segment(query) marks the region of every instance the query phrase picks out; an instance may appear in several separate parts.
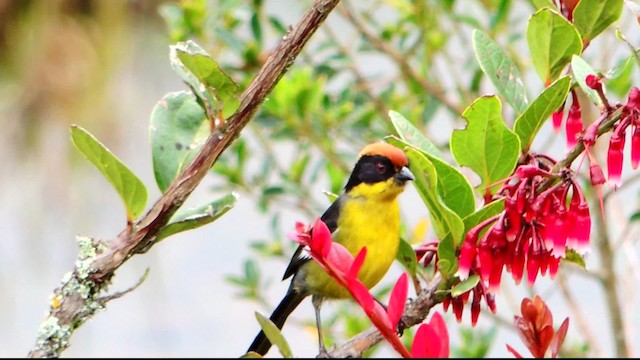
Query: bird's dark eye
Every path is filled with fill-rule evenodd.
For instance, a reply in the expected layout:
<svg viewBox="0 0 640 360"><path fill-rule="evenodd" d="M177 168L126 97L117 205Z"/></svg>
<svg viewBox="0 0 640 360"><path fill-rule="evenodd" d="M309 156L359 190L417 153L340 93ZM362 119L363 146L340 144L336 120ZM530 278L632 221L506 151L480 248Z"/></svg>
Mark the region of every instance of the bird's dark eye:
<svg viewBox="0 0 640 360"><path fill-rule="evenodd" d="M376 163L376 171L381 174L383 174L386 170L386 166L382 163Z"/></svg>

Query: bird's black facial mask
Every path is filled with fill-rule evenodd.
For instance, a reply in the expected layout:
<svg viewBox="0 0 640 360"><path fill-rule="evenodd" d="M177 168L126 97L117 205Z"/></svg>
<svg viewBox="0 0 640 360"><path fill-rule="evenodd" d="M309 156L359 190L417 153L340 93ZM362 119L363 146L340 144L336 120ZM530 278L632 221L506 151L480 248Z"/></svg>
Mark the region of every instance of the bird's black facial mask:
<svg viewBox="0 0 640 360"><path fill-rule="evenodd" d="M363 155L356 164L346 185L344 190L348 191L352 188L362 183L366 183L370 184L385 181L394 176L397 172L393 164L387 157L378 155Z"/></svg>

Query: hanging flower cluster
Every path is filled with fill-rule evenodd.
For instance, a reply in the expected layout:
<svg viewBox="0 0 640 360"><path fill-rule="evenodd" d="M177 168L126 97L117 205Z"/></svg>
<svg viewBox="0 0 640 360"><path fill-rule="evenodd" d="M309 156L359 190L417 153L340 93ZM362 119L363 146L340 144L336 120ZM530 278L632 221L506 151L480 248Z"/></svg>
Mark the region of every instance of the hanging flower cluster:
<svg viewBox="0 0 640 360"><path fill-rule="evenodd" d="M496 313L495 295L489 291L486 285L481 281L479 281L472 289L454 297L449 292L442 301L444 311L448 311L449 307L451 307L458 323L462 321L465 304L471 299L471 314L470 312L472 326L475 326L479 317L481 308L481 303L483 299L490 310L494 313ZM423 266L427 267L436 258L435 265L437 270L437 252L438 240L433 240L425 243L415 249L417 261L422 261ZM479 269L470 269L469 274L470 277L479 277ZM462 282L459 278L454 278L451 287L454 288Z"/></svg>
<svg viewBox="0 0 640 360"><path fill-rule="evenodd" d="M288 234L290 238L302 245L306 246L309 254L337 283L346 288L363 309L374 325L378 328L385 339L404 357L449 357L449 337L443 318L436 312L429 323L423 323L418 329L413 343L411 353L407 350L398 336L396 330L403 313L408 293L408 279L406 273L402 274L394 286L386 309L378 302L358 278L359 271L364 262L366 255L366 246L354 258L345 247L332 241L331 234L326 224L318 218L312 229L300 222L296 223L296 232Z"/></svg>
<svg viewBox="0 0 640 360"><path fill-rule="evenodd" d="M607 158L608 180L610 184L616 188L621 185L621 178L623 163L623 152L627 133L626 130L631 126L631 164L633 169L637 169L640 159L640 89L634 86L629 93L627 102L622 109L621 119L615 127L610 138Z"/></svg>
<svg viewBox="0 0 640 360"><path fill-rule="evenodd" d="M547 272L553 278L558 269L560 259L565 256L565 248L571 248L583 255L588 248L591 223L588 204L583 192L568 169L559 174L550 173L555 161L547 156L536 155L530 157L530 162L519 166L510 180L505 183L497 194L505 199L505 211L482 222L468 232L460 249L459 267L457 275L463 280L473 273L480 274L480 279L488 284L488 291L493 293L498 290L503 270L510 272L516 283L520 282L526 268L528 284L533 285L539 273L544 276ZM541 188L545 185L549 186L545 189Z"/></svg>

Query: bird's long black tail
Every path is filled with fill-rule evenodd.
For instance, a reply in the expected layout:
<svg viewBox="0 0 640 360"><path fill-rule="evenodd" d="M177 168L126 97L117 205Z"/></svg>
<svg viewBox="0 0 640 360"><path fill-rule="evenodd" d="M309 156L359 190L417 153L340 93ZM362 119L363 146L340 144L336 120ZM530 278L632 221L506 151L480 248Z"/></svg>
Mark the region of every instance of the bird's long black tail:
<svg viewBox="0 0 640 360"><path fill-rule="evenodd" d="M282 328L286 320L291 313L301 302L307 295L290 289L269 318L280 330ZM269 350L271 348L272 344L266 336L264 332L260 331L247 351L248 352L253 351L261 355L265 355Z"/></svg>

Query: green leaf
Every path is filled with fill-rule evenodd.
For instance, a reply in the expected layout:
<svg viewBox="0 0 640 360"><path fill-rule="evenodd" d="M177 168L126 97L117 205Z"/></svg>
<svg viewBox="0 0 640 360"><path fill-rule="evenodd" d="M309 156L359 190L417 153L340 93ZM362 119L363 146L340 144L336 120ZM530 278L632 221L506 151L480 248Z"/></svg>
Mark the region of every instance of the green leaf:
<svg viewBox="0 0 640 360"><path fill-rule="evenodd" d="M493 216L498 214L504 210L504 198L501 198L490 203L479 209L473 213L463 218L464 228L464 232L465 234L471 229L481 222Z"/></svg>
<svg viewBox="0 0 640 360"><path fill-rule="evenodd" d="M593 39L610 25L619 19L622 13L623 5L623 0L580 0L574 9L573 14L573 22L575 26L582 38L583 43L587 43Z"/></svg>
<svg viewBox="0 0 640 360"><path fill-rule="evenodd" d="M401 114L390 109L389 116L391 121L396 131L401 139L426 153L434 157L443 158L442 154L436 146L429 140L411 123Z"/></svg>
<svg viewBox="0 0 640 360"><path fill-rule="evenodd" d="M220 112L225 119L232 115L237 109L239 105L239 96L240 90L237 84L225 73L211 56L194 42L190 40L186 42L181 42L170 47L170 53L171 65L181 78L187 83L202 102L209 119L218 119Z"/></svg>
<svg viewBox="0 0 640 360"><path fill-rule="evenodd" d="M548 8L543 8L535 13L530 19L528 25L526 33L527 40L534 67L546 85L557 79L564 68L570 61L572 55L580 54L582 50L582 42L579 33L572 24L561 15L554 11Z"/></svg>
<svg viewBox="0 0 640 360"><path fill-rule="evenodd" d="M94 164L115 189L124 203L126 209L128 221L131 221L138 217L145 208L147 199L147 191L142 181L103 145L94 137L84 129L76 125L72 125L70 129L72 141L76 147L90 162Z"/></svg>
<svg viewBox="0 0 640 360"><path fill-rule="evenodd" d="M166 94L155 106L151 115L150 138L155 179L161 191L164 192L175 178L182 172L201 148L209 134L209 124L206 120L203 109L199 106L195 97L191 92L182 91Z"/></svg>
<svg viewBox="0 0 640 360"><path fill-rule="evenodd" d="M532 0L533 4L536 8L537 9L541 9L545 7L555 9L556 7L552 0Z"/></svg>
<svg viewBox="0 0 640 360"><path fill-rule="evenodd" d="M396 257L397 260L402 264L413 278L416 274L417 264L416 254L412 246L405 240L401 239L399 248Z"/></svg>
<svg viewBox="0 0 640 360"><path fill-rule="evenodd" d="M633 55L619 62L618 65L603 75L608 79L607 84L607 89L611 91L620 97L625 96L630 91L632 84L633 86L632 78L635 62L635 56Z"/></svg>
<svg viewBox="0 0 640 360"><path fill-rule="evenodd" d="M208 204L199 207L188 209L178 212L171 218L170 223L163 227L158 233L156 237L157 242L167 237L180 232L197 228L214 221L230 210L235 204L240 196L236 193L231 193Z"/></svg>
<svg viewBox="0 0 640 360"><path fill-rule="evenodd" d="M289 345L286 340L283 336L281 332L273 322L258 312L255 313L256 318L265 334L271 343L277 347L284 358L292 358L293 356Z"/></svg>
<svg viewBox="0 0 640 360"><path fill-rule="evenodd" d="M477 274L473 274L463 281L454 286L451 290L451 297L454 298L473 289L479 282L480 278Z"/></svg>
<svg viewBox="0 0 640 360"><path fill-rule="evenodd" d="M462 116L468 123L466 128L462 130L454 130L450 144L451 151L458 164L469 167L479 175L482 182L480 187L485 188L510 175L514 169L520 152L520 142L518 136L506 127L501 115L501 104L498 98L493 96L479 98L475 101L463 112ZM483 190L492 194L496 191L499 185L495 185L488 189Z"/></svg>
<svg viewBox="0 0 640 360"><path fill-rule="evenodd" d="M557 80L543 91L538 98L530 104L524 112L516 120L514 124L514 131L519 137L523 152L527 152L539 130L552 113L558 109L564 102L570 89L571 81L567 75Z"/></svg>
<svg viewBox="0 0 640 360"><path fill-rule="evenodd" d="M460 242L462 238L464 225L460 216L444 204L437 190L438 182L437 173L433 164L426 155L419 150L410 147L406 150L410 163L410 168L415 177L414 184L418 192L427 206L434 229L436 235L441 242L449 240L454 246Z"/></svg>
<svg viewBox="0 0 640 360"><path fill-rule="evenodd" d="M572 58L571 65L572 70L575 81L579 84L580 87L597 106L601 107L603 104L596 90L592 89L586 85L586 78L588 74L596 75L595 70L585 61L578 55L574 55Z"/></svg>
<svg viewBox="0 0 640 360"><path fill-rule="evenodd" d="M522 113L526 108L528 103L526 93L519 70L510 58L498 44L486 34L479 30L475 29L472 34L473 38L473 46L477 60L482 70L496 88L499 94L507 100L516 111L518 113Z"/></svg>
<svg viewBox="0 0 640 360"><path fill-rule="evenodd" d="M437 250L438 258L438 267L439 271L446 280L455 274L458 268L458 263L455 250L456 246L452 238L447 236L446 238L440 240Z"/></svg>
<svg viewBox="0 0 640 360"><path fill-rule="evenodd" d="M584 257L576 252L575 250L567 248L565 258L561 258L563 262L569 262L574 264L586 270L586 266L585 262Z"/></svg>
<svg viewBox="0 0 640 360"><path fill-rule="evenodd" d="M416 149L429 159L436 171L438 180L438 184L437 188L442 200L446 206L462 217L466 216L475 210L475 199L473 189L464 175L455 168L440 158L431 155L420 149ZM384 139L390 143L401 148L411 147L415 148L414 146L393 136L389 136Z"/></svg>

